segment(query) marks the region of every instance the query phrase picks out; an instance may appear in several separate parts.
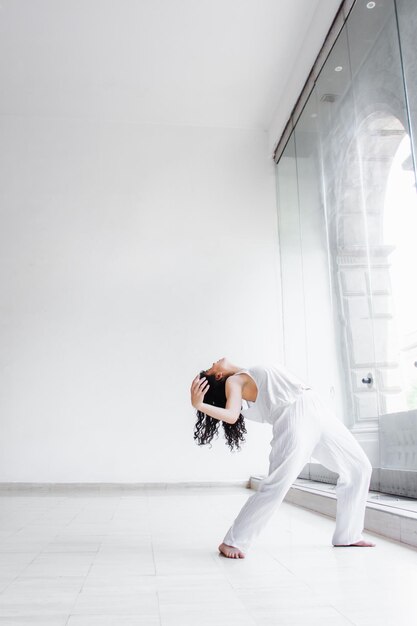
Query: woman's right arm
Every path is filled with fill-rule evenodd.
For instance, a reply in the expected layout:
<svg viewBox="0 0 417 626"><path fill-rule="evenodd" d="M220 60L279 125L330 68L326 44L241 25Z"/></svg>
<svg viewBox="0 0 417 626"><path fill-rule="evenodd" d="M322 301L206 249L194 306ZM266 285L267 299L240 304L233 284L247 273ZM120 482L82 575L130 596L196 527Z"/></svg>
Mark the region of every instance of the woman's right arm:
<svg viewBox="0 0 417 626"><path fill-rule="evenodd" d="M193 381L191 388L191 403L196 409L216 419L224 421L230 424L234 424L238 419L240 414L241 408L242 393L241 386L239 382L227 379L225 388L227 401L225 408L217 407L203 402L204 396L209 386L205 378L199 379L198 375Z"/></svg>

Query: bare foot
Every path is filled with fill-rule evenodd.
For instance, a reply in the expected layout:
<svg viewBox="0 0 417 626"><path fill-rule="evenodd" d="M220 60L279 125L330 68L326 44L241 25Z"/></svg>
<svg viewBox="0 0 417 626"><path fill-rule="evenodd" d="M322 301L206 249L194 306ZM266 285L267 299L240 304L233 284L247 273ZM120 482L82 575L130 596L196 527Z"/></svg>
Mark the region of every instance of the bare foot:
<svg viewBox="0 0 417 626"><path fill-rule="evenodd" d="M362 540L352 544L338 544L333 546L336 547L348 547L352 546L365 547L375 547L376 544L368 541Z"/></svg>
<svg viewBox="0 0 417 626"><path fill-rule="evenodd" d="M239 550L238 548L222 543L222 544L218 546L219 551L225 556L229 558L245 558L245 557L244 553Z"/></svg>

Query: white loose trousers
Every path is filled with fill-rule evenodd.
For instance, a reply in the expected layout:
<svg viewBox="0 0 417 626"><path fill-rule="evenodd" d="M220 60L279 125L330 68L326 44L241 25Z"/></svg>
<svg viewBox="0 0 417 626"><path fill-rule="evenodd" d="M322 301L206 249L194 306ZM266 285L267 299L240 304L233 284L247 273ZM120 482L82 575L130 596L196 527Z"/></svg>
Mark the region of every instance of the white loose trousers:
<svg viewBox="0 0 417 626"><path fill-rule="evenodd" d="M238 548L245 553L281 503L289 489L312 456L330 470L339 474L336 488L337 504L336 525L332 540L333 545L346 545L360 541L362 536L366 503L371 475L372 467L365 453L347 427L335 417L330 414L314 390L308 389L302 392L297 399L282 410L273 424L273 436L269 461L269 474L259 483L259 490L249 497L223 539L224 543Z"/></svg>

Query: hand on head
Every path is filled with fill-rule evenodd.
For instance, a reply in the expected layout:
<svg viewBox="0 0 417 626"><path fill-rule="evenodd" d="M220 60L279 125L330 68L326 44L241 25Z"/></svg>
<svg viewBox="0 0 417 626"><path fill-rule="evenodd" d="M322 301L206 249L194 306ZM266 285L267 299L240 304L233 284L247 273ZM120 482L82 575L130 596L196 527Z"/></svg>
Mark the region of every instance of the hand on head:
<svg viewBox="0 0 417 626"><path fill-rule="evenodd" d="M209 383L205 377L200 378L200 374L199 373L192 382L190 390L191 394L191 403L193 407L199 410L199 406L203 403L204 396L207 391L209 387Z"/></svg>

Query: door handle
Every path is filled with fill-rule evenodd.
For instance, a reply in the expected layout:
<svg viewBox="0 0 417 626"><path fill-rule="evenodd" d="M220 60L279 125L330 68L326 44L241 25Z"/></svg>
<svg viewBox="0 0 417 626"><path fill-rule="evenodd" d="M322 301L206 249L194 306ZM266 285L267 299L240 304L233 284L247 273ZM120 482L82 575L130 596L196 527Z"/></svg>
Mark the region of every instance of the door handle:
<svg viewBox="0 0 417 626"><path fill-rule="evenodd" d="M362 383L367 385L371 386L373 382L372 374L368 374L366 377L362 378Z"/></svg>

